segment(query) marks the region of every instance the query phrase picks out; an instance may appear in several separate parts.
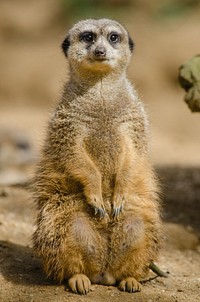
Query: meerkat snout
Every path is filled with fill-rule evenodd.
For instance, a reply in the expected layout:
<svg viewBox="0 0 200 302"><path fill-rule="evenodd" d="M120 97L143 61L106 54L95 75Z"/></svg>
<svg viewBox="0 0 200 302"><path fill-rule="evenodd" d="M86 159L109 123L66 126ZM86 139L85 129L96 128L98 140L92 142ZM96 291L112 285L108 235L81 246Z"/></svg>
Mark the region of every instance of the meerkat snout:
<svg viewBox="0 0 200 302"><path fill-rule="evenodd" d="M94 54L97 60L98 59L104 59L106 56L106 48L102 46L97 46L95 50L94 49Z"/></svg>

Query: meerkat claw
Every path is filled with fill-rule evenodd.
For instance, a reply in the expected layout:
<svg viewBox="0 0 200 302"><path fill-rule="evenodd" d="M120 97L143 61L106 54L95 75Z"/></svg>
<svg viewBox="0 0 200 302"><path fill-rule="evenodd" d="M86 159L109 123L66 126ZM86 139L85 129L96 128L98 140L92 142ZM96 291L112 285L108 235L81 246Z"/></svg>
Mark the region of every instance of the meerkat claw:
<svg viewBox="0 0 200 302"><path fill-rule="evenodd" d="M115 219L118 215L119 217L120 212L120 208L117 208L113 210L113 216Z"/></svg>
<svg viewBox="0 0 200 302"><path fill-rule="evenodd" d="M105 209L96 207L94 207L95 211L95 215L99 215L101 219L105 217L106 213Z"/></svg>
<svg viewBox="0 0 200 302"><path fill-rule="evenodd" d="M113 216L114 217L118 216L118 208L117 208L113 209L112 217Z"/></svg>
<svg viewBox="0 0 200 302"><path fill-rule="evenodd" d="M114 197L113 205L113 209L112 216L115 218L119 216L122 212L124 208L125 201L125 197L121 194L116 194Z"/></svg>
<svg viewBox="0 0 200 302"><path fill-rule="evenodd" d="M112 216L115 218L121 214L123 210L124 206L124 204L121 204L120 206L113 209Z"/></svg>
<svg viewBox="0 0 200 302"><path fill-rule="evenodd" d="M105 210L102 198L96 195L91 195L89 199L90 201L90 205L94 208L94 212L95 216L98 215L99 215L101 219L102 218L105 216L106 212L106 210Z"/></svg>
<svg viewBox="0 0 200 302"><path fill-rule="evenodd" d="M100 210L96 207L94 208L95 212L95 215L98 215L99 211Z"/></svg>

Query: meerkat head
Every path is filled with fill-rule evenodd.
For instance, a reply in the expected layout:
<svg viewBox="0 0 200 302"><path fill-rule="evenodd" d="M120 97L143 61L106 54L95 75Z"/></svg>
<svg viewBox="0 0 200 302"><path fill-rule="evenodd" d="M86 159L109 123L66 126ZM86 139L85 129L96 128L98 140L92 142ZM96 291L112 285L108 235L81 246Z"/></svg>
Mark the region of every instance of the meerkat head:
<svg viewBox="0 0 200 302"><path fill-rule="evenodd" d="M107 19L93 20L95 19L88 19L79 22L72 27L62 45L63 52L68 58L71 69L80 73L84 71L88 73L106 73L110 71L122 72L128 66L133 48L134 44L128 33L122 25L115 21Z"/></svg>

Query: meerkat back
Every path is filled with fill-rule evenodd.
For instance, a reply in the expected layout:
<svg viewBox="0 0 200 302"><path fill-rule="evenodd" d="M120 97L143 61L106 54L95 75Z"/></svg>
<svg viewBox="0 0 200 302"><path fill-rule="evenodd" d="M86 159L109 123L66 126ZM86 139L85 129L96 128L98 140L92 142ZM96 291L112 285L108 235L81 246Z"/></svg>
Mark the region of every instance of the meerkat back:
<svg viewBox="0 0 200 302"><path fill-rule="evenodd" d="M118 284L120 290L132 292L141 290L140 280L148 272L148 268L151 262L156 259L158 253L161 234L157 182L148 159L147 119L142 105L126 76L126 71L129 64L133 47L133 42L126 30L116 21L105 19L96 20L88 19L77 23L69 32L62 45L64 53L68 59L70 74L69 80L65 85L63 95L55 110L49 123L48 132L41 159L36 176L35 197L38 213L35 232L33 236L34 247L38 255L42 257L46 274L59 282L66 280L72 291L76 293L85 294L90 291L91 282L100 284L113 285Z"/></svg>

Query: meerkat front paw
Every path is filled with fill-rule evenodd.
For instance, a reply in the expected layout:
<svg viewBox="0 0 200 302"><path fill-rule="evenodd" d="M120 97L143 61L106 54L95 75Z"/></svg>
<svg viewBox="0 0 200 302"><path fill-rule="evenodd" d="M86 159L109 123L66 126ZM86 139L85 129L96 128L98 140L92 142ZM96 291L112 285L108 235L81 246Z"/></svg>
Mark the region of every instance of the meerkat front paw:
<svg viewBox="0 0 200 302"><path fill-rule="evenodd" d="M115 193L113 199L113 209L112 214L114 218L117 218L123 210L125 202L125 195L120 193Z"/></svg>
<svg viewBox="0 0 200 302"><path fill-rule="evenodd" d="M88 293L89 292L91 287L91 283L89 279L86 275L82 274L77 274L73 276L68 280L68 284L71 290L75 293L84 295Z"/></svg>
<svg viewBox="0 0 200 302"><path fill-rule="evenodd" d="M132 293L141 291L142 287L141 285L135 278L131 277L128 277L124 279L120 282L119 287L119 288L121 291L125 291L132 292Z"/></svg>
<svg viewBox="0 0 200 302"><path fill-rule="evenodd" d="M93 207L95 211L95 215L99 215L100 218L104 218L106 214L106 212L103 202L102 196L98 195L90 195L89 198L89 204Z"/></svg>

